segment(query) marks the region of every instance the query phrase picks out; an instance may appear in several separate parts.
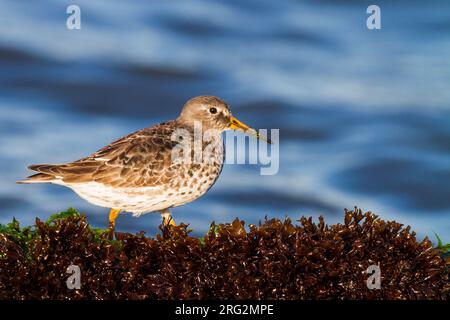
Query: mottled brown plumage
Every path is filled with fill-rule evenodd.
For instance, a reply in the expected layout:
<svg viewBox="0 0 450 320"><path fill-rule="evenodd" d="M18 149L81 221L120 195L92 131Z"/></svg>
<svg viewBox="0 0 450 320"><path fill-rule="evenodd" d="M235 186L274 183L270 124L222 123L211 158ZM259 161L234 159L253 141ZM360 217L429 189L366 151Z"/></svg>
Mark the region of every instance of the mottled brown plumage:
<svg viewBox="0 0 450 320"><path fill-rule="evenodd" d="M32 165L28 167L38 173L19 183L53 183L69 187L86 200L97 205L115 209L113 221L119 211L127 211L137 215L153 211L160 211L168 216L168 209L194 200L201 196L214 184L222 169L224 153L221 131L228 129L248 130L248 127L233 117L226 103L221 99L211 96L199 96L188 101L177 119L143 129L122 138L101 149L89 156L76 161L64 164L48 164ZM203 160L196 161L194 149L196 125L201 127L201 133L209 132L207 141L202 141ZM191 148L181 150L180 154L191 161L174 161L174 148L187 145Z"/></svg>
<svg viewBox="0 0 450 320"><path fill-rule="evenodd" d="M30 177L31 180L44 179L60 179L65 183L73 183L98 182L113 187L145 187L168 183L177 171L171 163L171 149L178 143L170 139L173 131L176 127L176 121L171 121L166 123L159 124L153 127L143 129L131 134L116 141L87 157L74 162L58 165L52 165L46 164L29 166L28 168L41 173Z"/></svg>

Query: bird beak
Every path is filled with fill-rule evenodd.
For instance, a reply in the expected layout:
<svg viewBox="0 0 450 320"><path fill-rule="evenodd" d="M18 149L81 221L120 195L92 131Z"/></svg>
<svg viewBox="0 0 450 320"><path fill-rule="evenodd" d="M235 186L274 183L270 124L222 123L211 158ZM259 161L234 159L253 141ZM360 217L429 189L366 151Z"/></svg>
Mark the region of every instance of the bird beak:
<svg viewBox="0 0 450 320"><path fill-rule="evenodd" d="M245 124L240 121L236 118L232 116L230 118L230 124L228 128L234 130L240 130L255 137L264 141L270 144L272 143L270 139L263 135L259 134L259 132Z"/></svg>

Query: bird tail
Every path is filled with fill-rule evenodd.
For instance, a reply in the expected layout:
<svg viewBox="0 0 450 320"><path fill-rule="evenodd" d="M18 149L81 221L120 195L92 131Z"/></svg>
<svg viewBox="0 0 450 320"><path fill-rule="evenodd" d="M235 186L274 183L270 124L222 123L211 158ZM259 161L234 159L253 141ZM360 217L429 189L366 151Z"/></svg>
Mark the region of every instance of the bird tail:
<svg viewBox="0 0 450 320"><path fill-rule="evenodd" d="M59 167L61 165L40 164L42 165L32 165L28 167L28 169L33 170L39 172L35 174L30 176L23 180L18 181L15 183L20 184L45 183L50 183L58 179L58 178L54 173L55 169Z"/></svg>

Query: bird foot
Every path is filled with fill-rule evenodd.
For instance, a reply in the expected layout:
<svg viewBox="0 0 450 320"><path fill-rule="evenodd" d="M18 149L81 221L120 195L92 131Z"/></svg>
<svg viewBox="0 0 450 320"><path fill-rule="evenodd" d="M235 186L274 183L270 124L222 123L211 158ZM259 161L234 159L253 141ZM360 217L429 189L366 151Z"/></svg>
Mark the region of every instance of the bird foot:
<svg viewBox="0 0 450 320"><path fill-rule="evenodd" d="M109 240L113 240L114 239L115 231L115 225L112 223L110 223L108 229L108 238Z"/></svg>
<svg viewBox="0 0 450 320"><path fill-rule="evenodd" d="M176 222L175 224L174 220L169 212L164 212L162 213L161 214L162 218L164 227L165 226L176 226Z"/></svg>

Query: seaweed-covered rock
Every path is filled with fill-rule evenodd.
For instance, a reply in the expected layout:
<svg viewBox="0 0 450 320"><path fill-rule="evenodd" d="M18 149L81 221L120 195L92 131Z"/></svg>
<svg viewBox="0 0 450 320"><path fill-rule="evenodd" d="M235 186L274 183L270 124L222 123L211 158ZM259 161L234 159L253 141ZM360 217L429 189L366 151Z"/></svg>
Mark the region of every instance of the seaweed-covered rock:
<svg viewBox="0 0 450 320"><path fill-rule="evenodd" d="M186 225L175 227L161 227L161 233L153 239L141 234L116 233L116 240L109 240L105 231L91 228L84 217L71 209L44 222L37 219L34 228L21 228L16 220L0 229L0 299L270 299L445 299L449 297L448 268L450 260L443 258L443 252L434 248L428 239L418 242L413 231L395 222L385 222L370 212L363 214L360 209L345 212L344 223L327 226L321 216L316 224L309 218L301 218L297 226L289 220L268 219L256 226L251 224L246 230L243 221L237 219L229 224L211 225L210 231L202 238L191 237ZM71 264L80 268L81 289L68 289L66 282L70 275L66 271ZM379 266L381 273L380 289L369 289L366 282L370 275L366 271L370 265Z"/></svg>

